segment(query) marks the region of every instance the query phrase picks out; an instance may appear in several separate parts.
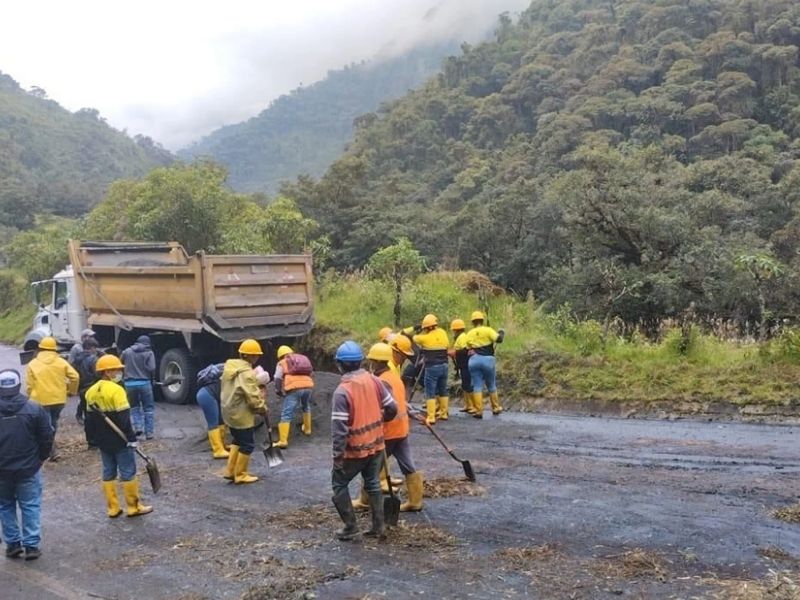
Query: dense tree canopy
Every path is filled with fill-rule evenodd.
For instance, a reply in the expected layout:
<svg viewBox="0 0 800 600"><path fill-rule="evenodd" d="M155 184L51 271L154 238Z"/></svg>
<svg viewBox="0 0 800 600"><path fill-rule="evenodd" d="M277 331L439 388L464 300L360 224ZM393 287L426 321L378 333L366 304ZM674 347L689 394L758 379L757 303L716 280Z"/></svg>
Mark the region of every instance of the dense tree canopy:
<svg viewBox="0 0 800 600"><path fill-rule="evenodd" d="M567 301L583 314L620 316L629 322L680 314L693 303L700 315L759 320L766 313L786 317L800 309L800 191L800 3L790 0L535 0L516 23L502 17L493 42L463 47L461 54L447 59L440 74L412 93L360 119L353 146L317 181L303 177L283 189L330 239L336 267L360 266L390 238L408 237L432 262L482 270L501 283L557 304ZM782 276L760 281L741 267L743 256L768 256Z"/></svg>

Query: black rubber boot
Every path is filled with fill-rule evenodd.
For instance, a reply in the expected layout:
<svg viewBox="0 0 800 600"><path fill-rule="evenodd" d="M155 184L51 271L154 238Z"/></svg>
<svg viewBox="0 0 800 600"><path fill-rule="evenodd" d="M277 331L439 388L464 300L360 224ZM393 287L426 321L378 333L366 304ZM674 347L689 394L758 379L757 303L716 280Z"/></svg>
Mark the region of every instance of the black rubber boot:
<svg viewBox="0 0 800 600"><path fill-rule="evenodd" d="M383 493L377 494L370 494L369 499L372 521L372 526L370 530L364 534L367 536L376 537L379 539L385 539L386 535L385 530L383 504Z"/></svg>
<svg viewBox="0 0 800 600"><path fill-rule="evenodd" d="M332 498L333 503L340 517L346 526L336 532L336 536L339 540L346 541L352 540L358 533L356 521L356 515L353 509L349 492L346 490Z"/></svg>

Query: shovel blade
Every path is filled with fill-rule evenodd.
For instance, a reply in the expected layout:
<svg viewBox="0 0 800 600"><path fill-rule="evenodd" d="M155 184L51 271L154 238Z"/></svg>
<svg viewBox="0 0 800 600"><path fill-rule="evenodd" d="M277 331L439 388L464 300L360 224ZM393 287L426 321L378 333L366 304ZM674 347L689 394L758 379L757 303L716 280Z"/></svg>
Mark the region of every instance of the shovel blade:
<svg viewBox="0 0 800 600"><path fill-rule="evenodd" d="M400 499L395 496L384 497L384 519L386 524L392 527L396 527L399 523L400 509L401 504Z"/></svg>
<svg viewBox="0 0 800 600"><path fill-rule="evenodd" d="M281 450L276 447L264 447L263 452L266 459L269 467L276 467L282 464L284 461Z"/></svg>
<svg viewBox="0 0 800 600"><path fill-rule="evenodd" d="M162 486L160 474L155 459L151 458L146 462L146 470L151 486L153 492L156 493L160 490Z"/></svg>
<svg viewBox="0 0 800 600"><path fill-rule="evenodd" d="M468 480L472 482L476 482L476 477L473 468L468 460L463 460L465 461L461 461L463 466L465 475Z"/></svg>

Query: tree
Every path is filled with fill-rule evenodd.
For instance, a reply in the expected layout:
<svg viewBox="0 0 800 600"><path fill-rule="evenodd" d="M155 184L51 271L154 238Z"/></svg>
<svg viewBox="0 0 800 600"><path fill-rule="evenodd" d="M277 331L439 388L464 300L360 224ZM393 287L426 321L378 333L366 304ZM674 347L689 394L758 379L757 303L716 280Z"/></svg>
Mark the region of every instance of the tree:
<svg viewBox="0 0 800 600"><path fill-rule="evenodd" d="M395 288L394 321L395 328L400 326L400 321L403 286L418 276L426 267L424 259L407 238L400 238L395 244L381 249L370 258L368 265L368 270L374 277L384 279L392 282Z"/></svg>

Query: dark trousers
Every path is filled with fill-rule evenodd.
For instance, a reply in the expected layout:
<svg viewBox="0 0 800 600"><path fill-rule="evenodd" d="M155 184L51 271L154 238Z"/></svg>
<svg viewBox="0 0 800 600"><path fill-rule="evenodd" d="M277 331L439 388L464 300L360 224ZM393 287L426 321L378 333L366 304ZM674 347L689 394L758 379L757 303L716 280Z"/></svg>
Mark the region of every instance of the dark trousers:
<svg viewBox="0 0 800 600"><path fill-rule="evenodd" d="M386 450L387 456L391 456L396 459L403 475L406 476L417 471L411 453L411 449L408 437L398 439L386 440Z"/></svg>
<svg viewBox="0 0 800 600"><path fill-rule="evenodd" d="M240 454L249 455L252 453L255 448L255 439L254 435L255 427L243 429L238 429L230 427L230 432L233 438L234 445L238 446Z"/></svg>
<svg viewBox="0 0 800 600"><path fill-rule="evenodd" d="M344 459L342 469L332 468L332 488L334 497L338 496L340 493L347 492L348 485L357 475L361 474L363 479L363 486L369 495L377 494L381 493L379 477L379 473L382 465L383 457L383 453L377 453L369 457L360 459Z"/></svg>
<svg viewBox="0 0 800 600"><path fill-rule="evenodd" d="M76 418L80 421L84 421L84 430L86 442L91 447L96 447L97 445L90 432L90 430L86 425L85 421L86 407L86 396L85 398L86 391L90 388L79 390L79 401L76 412Z"/></svg>
<svg viewBox="0 0 800 600"><path fill-rule="evenodd" d="M473 393L473 388L469 368L469 356L466 351L456 353L456 364L458 368L461 380L462 391L469 393Z"/></svg>

